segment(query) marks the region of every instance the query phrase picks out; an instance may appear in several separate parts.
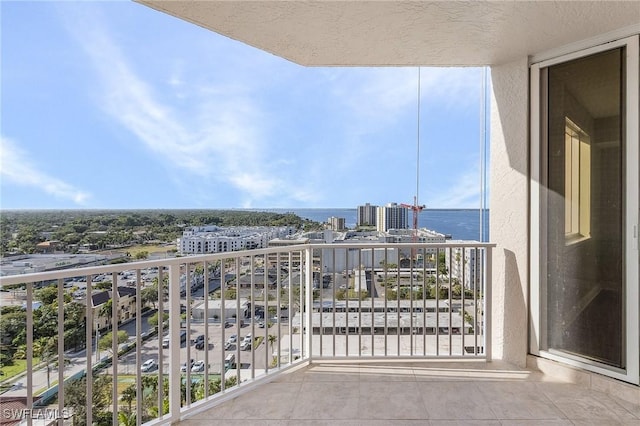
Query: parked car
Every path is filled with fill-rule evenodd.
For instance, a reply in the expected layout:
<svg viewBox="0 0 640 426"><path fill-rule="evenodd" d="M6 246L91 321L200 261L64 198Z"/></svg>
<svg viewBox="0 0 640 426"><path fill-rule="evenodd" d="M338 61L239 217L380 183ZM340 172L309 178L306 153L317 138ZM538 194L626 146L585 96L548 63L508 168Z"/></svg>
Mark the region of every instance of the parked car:
<svg viewBox="0 0 640 426"><path fill-rule="evenodd" d="M240 349L244 351L250 350L252 345L252 342L250 341L244 340L240 346Z"/></svg>
<svg viewBox="0 0 640 426"><path fill-rule="evenodd" d="M205 363L203 360L199 360L192 365L191 372L197 373L195 372L203 372L205 368Z"/></svg>
<svg viewBox="0 0 640 426"><path fill-rule="evenodd" d="M195 344L198 344L200 342L204 342L205 338L205 335L203 334L199 335L198 335L195 340Z"/></svg>
<svg viewBox="0 0 640 426"><path fill-rule="evenodd" d="M156 360L150 359L146 361L141 365L141 371L144 372L148 372L154 370L157 366Z"/></svg>
<svg viewBox="0 0 640 426"><path fill-rule="evenodd" d="M226 341L228 342L225 342L224 347L225 350L229 350L232 346L233 345L230 341Z"/></svg>
<svg viewBox="0 0 640 426"><path fill-rule="evenodd" d="M205 347L207 342L204 340L198 340L195 345L195 349L200 350L204 350Z"/></svg>
<svg viewBox="0 0 640 426"><path fill-rule="evenodd" d="M169 343L170 341L169 337L165 337L164 339L163 337L162 346L163 348L167 348L169 347Z"/></svg>
<svg viewBox="0 0 640 426"><path fill-rule="evenodd" d="M264 321L259 321L258 323L258 327L261 328L265 328L265 324Z"/></svg>
<svg viewBox="0 0 640 426"><path fill-rule="evenodd" d="M188 367L190 370L193 366L195 362L192 358L189 363L185 363L187 362L181 364L181 372L187 372Z"/></svg>
<svg viewBox="0 0 640 426"><path fill-rule="evenodd" d="M233 343L235 343L237 340L237 336L236 334L232 334L230 337L229 335L228 342Z"/></svg>

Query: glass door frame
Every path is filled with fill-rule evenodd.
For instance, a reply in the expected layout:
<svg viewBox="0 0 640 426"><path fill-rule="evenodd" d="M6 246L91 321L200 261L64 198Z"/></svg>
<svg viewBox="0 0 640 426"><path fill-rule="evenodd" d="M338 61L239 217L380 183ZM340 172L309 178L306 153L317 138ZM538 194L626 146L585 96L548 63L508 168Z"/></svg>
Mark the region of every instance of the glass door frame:
<svg viewBox="0 0 640 426"><path fill-rule="evenodd" d="M595 46L530 64L530 190L529 239L530 243L529 350L532 354L553 360L635 384L640 384L640 326L639 233L638 224L640 212L640 148L640 122L640 66L639 61L640 35L602 43ZM625 97L624 112L624 163L625 209L623 213L623 244L625 260L624 281L624 304L623 353L627 367L621 369L586 359L562 356L542 349L547 337L545 320L546 298L542 281L546 275L543 251L545 242L541 233L546 227L546 190L542 182L544 162L543 136L548 124L543 122L542 108L547 104L546 94L542 93L543 79L543 70L551 66L620 47L625 47L625 80L623 84Z"/></svg>

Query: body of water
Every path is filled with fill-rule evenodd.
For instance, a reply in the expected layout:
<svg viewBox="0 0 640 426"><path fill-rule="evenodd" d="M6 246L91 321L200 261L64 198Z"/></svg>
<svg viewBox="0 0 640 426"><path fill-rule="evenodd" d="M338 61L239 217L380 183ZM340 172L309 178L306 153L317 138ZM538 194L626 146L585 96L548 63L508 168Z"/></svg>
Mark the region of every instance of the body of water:
<svg viewBox="0 0 640 426"><path fill-rule="evenodd" d="M418 223L419 228L425 228L449 235L452 239L467 240L480 240L480 209L425 209L419 214ZM326 222L331 217L344 217L347 228L354 228L357 220L357 209L339 208L304 208L302 209L268 209L263 211L282 213L291 212L301 217L318 222ZM489 241L489 211L485 210L483 240ZM409 223L412 223L413 213L409 210Z"/></svg>

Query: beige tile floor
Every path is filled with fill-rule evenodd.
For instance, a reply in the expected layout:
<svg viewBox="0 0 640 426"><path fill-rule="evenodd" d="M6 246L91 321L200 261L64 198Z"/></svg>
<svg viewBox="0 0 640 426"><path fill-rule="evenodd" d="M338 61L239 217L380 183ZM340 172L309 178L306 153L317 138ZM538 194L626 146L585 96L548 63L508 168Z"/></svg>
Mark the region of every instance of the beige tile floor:
<svg viewBox="0 0 640 426"><path fill-rule="evenodd" d="M640 425L640 406L577 385L556 381L541 373L518 369L506 364L477 362L371 363L332 362L314 364L296 371L282 374L273 381L210 409L203 411L180 423L181 426L211 425L329 425L333 426L434 425Z"/></svg>

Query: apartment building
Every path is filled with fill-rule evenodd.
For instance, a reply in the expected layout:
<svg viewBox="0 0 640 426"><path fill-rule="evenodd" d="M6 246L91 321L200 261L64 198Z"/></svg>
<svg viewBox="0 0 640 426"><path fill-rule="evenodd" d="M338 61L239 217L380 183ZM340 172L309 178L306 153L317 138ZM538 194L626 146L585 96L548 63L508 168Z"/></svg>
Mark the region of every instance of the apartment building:
<svg viewBox="0 0 640 426"><path fill-rule="evenodd" d="M385 232L391 229L406 229L408 226L408 210L396 203L389 203L386 205L377 207L376 212L376 224L378 232Z"/></svg>
<svg viewBox="0 0 640 426"><path fill-rule="evenodd" d="M361 205L357 207L357 219L356 226L377 226L377 206L366 203L365 205Z"/></svg>
<svg viewBox="0 0 640 426"><path fill-rule="evenodd" d="M345 222L345 218L335 217L331 217L328 219L329 229L330 229L334 231L341 231L346 229Z"/></svg>
<svg viewBox="0 0 640 426"><path fill-rule="evenodd" d="M216 253L263 248L267 247L270 240L278 238L283 238L294 233L294 228L290 227L230 227L226 228L214 226L207 226L205 227L194 227L184 231L182 237L177 240L177 245L178 251L182 254L197 254Z"/></svg>

